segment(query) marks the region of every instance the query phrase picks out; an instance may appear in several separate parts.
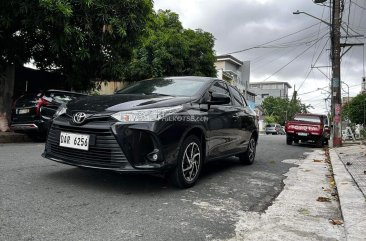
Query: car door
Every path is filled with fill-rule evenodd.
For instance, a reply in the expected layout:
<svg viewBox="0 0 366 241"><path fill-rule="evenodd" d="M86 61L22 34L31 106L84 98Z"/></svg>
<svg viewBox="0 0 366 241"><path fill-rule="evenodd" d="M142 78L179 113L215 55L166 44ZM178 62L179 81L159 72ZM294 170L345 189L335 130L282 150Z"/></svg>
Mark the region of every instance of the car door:
<svg viewBox="0 0 366 241"><path fill-rule="evenodd" d="M235 152L239 152L244 150L245 149L251 135L250 129L252 121L249 109L247 109L246 103L243 97L237 89L232 86L229 86L232 98L232 103L233 107L235 110L235 114L233 115L234 121L235 127L234 125L235 131L234 129L235 146L233 147L233 151Z"/></svg>
<svg viewBox="0 0 366 241"><path fill-rule="evenodd" d="M208 140L208 152L209 158L215 158L227 155L230 153L235 146L235 118L236 110L230 102L229 104L219 105L210 105L208 112L207 134ZM230 96L230 93L227 84L222 81L216 81L211 85L206 94L209 99L210 93L216 92Z"/></svg>

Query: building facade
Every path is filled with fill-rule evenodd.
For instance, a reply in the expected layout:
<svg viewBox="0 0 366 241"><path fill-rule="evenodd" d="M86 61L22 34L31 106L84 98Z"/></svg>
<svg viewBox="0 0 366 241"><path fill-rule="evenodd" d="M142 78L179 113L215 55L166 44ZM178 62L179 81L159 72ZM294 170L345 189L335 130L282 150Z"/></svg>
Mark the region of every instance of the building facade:
<svg viewBox="0 0 366 241"><path fill-rule="evenodd" d="M293 87L287 82L253 82L249 84L250 87L250 91L256 94L256 98L255 99L256 105L261 105L263 101L265 98L270 96L275 97L288 98L288 95L289 89Z"/></svg>
<svg viewBox="0 0 366 241"><path fill-rule="evenodd" d="M250 68L250 61L241 61L230 55L221 55L216 57L215 67L217 71L217 77L224 80L237 87L242 94L243 94L247 101L249 106L254 110L256 107L255 102L256 94L250 91L249 90Z"/></svg>
<svg viewBox="0 0 366 241"><path fill-rule="evenodd" d="M215 67L217 71L217 77L227 81L231 84L237 87L244 95L247 99L247 93L245 92L249 89L250 67L250 61L241 61L230 55L221 55L216 57Z"/></svg>

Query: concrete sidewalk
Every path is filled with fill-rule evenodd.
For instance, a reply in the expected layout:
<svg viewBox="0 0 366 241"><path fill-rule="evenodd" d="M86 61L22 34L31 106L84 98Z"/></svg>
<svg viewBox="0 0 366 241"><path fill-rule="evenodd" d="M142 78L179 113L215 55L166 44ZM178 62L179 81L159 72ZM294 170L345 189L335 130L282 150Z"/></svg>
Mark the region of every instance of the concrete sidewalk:
<svg viewBox="0 0 366 241"><path fill-rule="evenodd" d="M345 232L347 240L366 240L366 193L366 145L354 145L352 146L347 146L339 148L330 149L330 158L333 169L334 177L338 192L343 219L345 227Z"/></svg>
<svg viewBox="0 0 366 241"><path fill-rule="evenodd" d="M12 143L27 142L31 142L32 140L27 136L23 134L12 132L0 132L0 144L3 143Z"/></svg>
<svg viewBox="0 0 366 241"><path fill-rule="evenodd" d="M247 212L240 213L239 221L236 226L236 235L231 241L244 240L276 240L280 241L289 240L347 240L335 190L334 182L329 161L323 150L316 150L308 155L306 159L292 160L284 160L284 162L298 165L298 167L292 167L289 172L284 175L288 177L284 181L284 189L274 201L272 205L263 213Z"/></svg>

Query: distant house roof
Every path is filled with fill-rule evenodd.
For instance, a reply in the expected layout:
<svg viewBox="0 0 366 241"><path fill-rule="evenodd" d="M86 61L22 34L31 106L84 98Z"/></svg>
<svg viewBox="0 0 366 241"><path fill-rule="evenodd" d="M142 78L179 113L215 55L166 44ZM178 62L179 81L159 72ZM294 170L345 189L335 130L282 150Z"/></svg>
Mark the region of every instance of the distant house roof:
<svg viewBox="0 0 366 241"><path fill-rule="evenodd" d="M216 56L216 61L227 61L240 66L243 65L243 62L234 57L230 55L218 55L220 56Z"/></svg>
<svg viewBox="0 0 366 241"><path fill-rule="evenodd" d="M266 82L253 82L249 83L250 85L255 84L260 84L264 85L273 84L285 84L288 88L292 88L292 86L287 82L270 81L269 81L264 81Z"/></svg>
<svg viewBox="0 0 366 241"><path fill-rule="evenodd" d="M248 94L252 96L257 96L257 94L251 91L248 90L246 91L247 93Z"/></svg>

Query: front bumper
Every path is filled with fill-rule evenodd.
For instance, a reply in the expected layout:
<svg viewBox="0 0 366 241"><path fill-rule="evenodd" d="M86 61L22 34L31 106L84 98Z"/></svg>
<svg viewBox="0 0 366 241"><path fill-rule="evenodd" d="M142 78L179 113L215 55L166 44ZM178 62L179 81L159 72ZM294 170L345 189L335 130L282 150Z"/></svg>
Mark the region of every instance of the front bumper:
<svg viewBox="0 0 366 241"><path fill-rule="evenodd" d="M131 124L122 124L110 119L102 121L92 121L81 126L76 126L72 124L64 118L58 118L54 120L49 132L44 152L42 156L51 160L70 165L91 168L121 172L149 172L153 173L160 172L164 172L175 166L176 161L179 149L179 144L185 131L185 126L177 127L167 122L150 122ZM59 146L60 134L61 131L77 133L90 135L90 145L88 151L81 150L64 147ZM155 159L151 157L156 154Z"/></svg>
<svg viewBox="0 0 366 241"><path fill-rule="evenodd" d="M18 130L18 132L25 131L23 132L32 131L38 131L39 129L39 128L36 124L32 123L28 123L30 124L13 124L10 126L12 130L17 132Z"/></svg>

